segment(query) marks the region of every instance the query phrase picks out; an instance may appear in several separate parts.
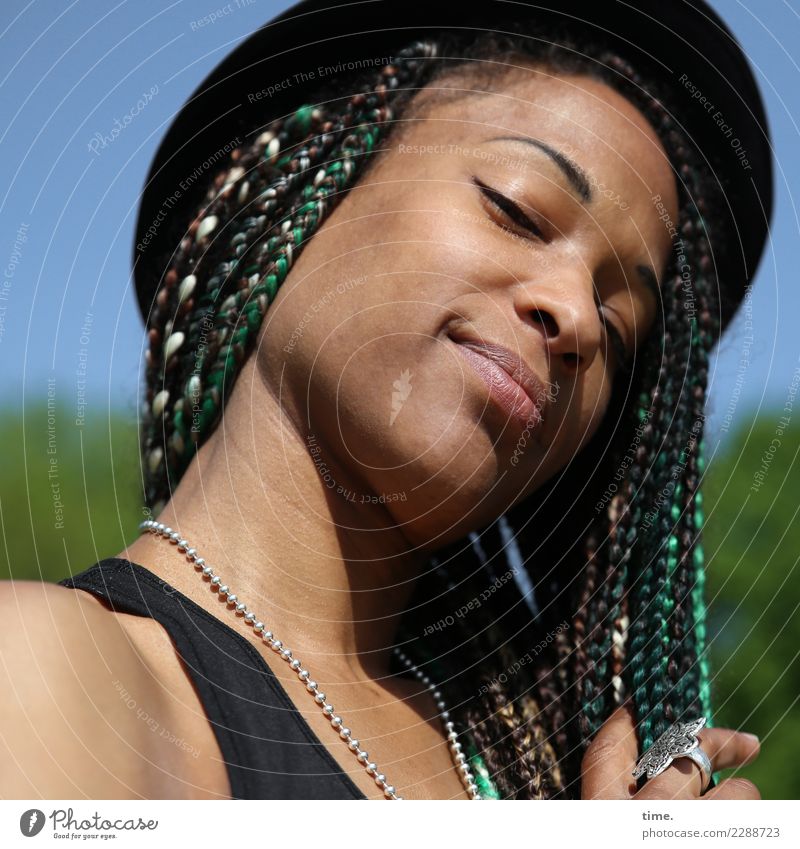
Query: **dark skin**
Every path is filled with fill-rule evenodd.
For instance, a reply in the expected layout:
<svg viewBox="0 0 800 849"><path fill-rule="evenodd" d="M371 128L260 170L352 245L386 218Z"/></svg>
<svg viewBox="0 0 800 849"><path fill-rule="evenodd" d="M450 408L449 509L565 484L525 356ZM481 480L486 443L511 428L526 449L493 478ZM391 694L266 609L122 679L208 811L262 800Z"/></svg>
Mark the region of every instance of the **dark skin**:
<svg viewBox="0 0 800 849"><path fill-rule="evenodd" d="M307 667L382 770L405 798L465 798L430 698L411 682L386 677L393 637L411 590L432 551L495 518L557 473L594 434L607 409L618 358L606 321L614 327L630 356L653 325L657 303L641 267L660 280L672 246L651 198L659 193L673 220L678 218L675 178L656 133L634 106L604 84L586 77L514 73L495 95L472 95L422 112L339 205L300 255L265 318L258 349L243 366L221 424L198 453L159 520L180 530ZM19 582L2 587L2 642L15 648L4 670L17 699L3 705L0 728L6 729L0 792L2 797L226 797L231 792L216 738L167 634L154 620L113 613L89 593ZM325 746L368 797L383 795L343 745L293 672L231 614L165 541L144 535L120 554L150 569L251 640ZM619 710L603 727L586 756L582 787L583 798L631 798L636 747L631 718ZM530 428L516 463L511 461L523 435L524 393L463 350L465 341L502 346L524 362L548 393L543 422ZM706 728L700 735L716 768L742 765L757 754L757 744L733 731ZM686 759L646 785L636 798L698 797L697 770ZM118 679L149 716L187 741L192 751L164 745L119 697ZM496 136L535 138L570 157L585 175L578 187L550 157L531 143L490 140ZM62 642L31 630L28 614L46 604ZM724 782L709 798L757 798L752 784ZM86 709L87 694L102 716ZM52 695L40 698L44 679Z"/></svg>

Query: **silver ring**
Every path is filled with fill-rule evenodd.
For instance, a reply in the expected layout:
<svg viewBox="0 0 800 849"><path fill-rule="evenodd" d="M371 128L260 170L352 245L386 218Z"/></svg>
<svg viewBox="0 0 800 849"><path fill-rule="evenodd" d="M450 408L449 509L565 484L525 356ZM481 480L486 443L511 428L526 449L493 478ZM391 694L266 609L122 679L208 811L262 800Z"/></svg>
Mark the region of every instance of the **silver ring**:
<svg viewBox="0 0 800 849"><path fill-rule="evenodd" d="M701 772L702 784L701 791L701 795L705 793L711 783L712 777L712 766L709 758L701 746L699 746L686 754L685 757L691 758L699 768Z"/></svg>
<svg viewBox="0 0 800 849"><path fill-rule="evenodd" d="M643 753L632 774L637 779L646 773L648 780L664 772L674 760L683 757L690 757L701 770L702 783L701 796L711 783L712 769L710 759L700 746L700 742L696 735L706 722L705 716L700 718L689 722L675 722Z"/></svg>

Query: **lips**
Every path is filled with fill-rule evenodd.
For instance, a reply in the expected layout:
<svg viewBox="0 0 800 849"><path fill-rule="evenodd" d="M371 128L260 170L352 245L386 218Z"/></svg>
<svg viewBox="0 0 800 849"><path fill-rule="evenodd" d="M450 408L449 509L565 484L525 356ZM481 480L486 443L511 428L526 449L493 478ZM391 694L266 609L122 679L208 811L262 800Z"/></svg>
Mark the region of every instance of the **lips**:
<svg viewBox="0 0 800 849"><path fill-rule="evenodd" d="M502 346L492 343L450 335L450 339L455 343L464 357L488 388L491 399L510 418L522 423L529 429L542 426L548 396L544 386L530 367L517 355Z"/></svg>

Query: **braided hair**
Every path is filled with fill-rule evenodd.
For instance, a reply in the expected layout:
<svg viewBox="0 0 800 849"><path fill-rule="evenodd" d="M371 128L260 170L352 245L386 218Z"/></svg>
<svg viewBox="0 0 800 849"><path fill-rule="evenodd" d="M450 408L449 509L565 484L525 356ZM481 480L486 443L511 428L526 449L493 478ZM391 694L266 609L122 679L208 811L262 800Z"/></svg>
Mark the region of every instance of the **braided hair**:
<svg viewBox="0 0 800 849"><path fill-rule="evenodd" d="M629 378L615 381L609 409L595 436L559 475L486 528L438 551L416 586L397 640L441 684L483 796L498 798L580 798L580 760L594 734L624 697L632 696L639 746L646 749L675 719L711 714L701 543L704 406L709 354L720 332L720 305L706 220L714 222L714 195L706 170L667 105L669 96L592 34L550 29L533 39L528 22L524 33L444 33L435 40L416 41L397 53L393 63L354 78L346 98L320 88L320 99L273 121L253 140L235 148L208 185L206 197L169 259L148 321L147 396L141 433L145 498L155 513L161 509L199 447L215 428L240 366L251 351L264 316L298 254L349 189L365 175L397 128L392 124L414 113L414 95L449 74L483 75L489 85L515 64L541 63L556 71L589 73L623 92L651 122L673 163L679 195L679 221L670 222L674 248L662 286L658 320L638 350Z"/></svg>

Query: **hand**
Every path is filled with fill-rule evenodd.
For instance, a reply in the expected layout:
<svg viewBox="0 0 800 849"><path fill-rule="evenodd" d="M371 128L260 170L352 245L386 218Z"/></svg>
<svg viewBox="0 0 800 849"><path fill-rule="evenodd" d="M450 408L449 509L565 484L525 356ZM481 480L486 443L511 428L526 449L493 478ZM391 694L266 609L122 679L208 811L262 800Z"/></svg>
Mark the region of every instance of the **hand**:
<svg viewBox="0 0 800 849"><path fill-rule="evenodd" d="M582 774L581 799L761 799L760 793L753 783L743 778L728 778L701 796L701 771L691 759L683 757L676 760L661 774L647 781L638 793L636 781L631 774L639 757L631 707L626 702L616 710L603 725L584 755L581 770ZM713 771L740 766L752 762L759 753L760 745L756 737L724 728L703 728L697 735L712 764Z"/></svg>

